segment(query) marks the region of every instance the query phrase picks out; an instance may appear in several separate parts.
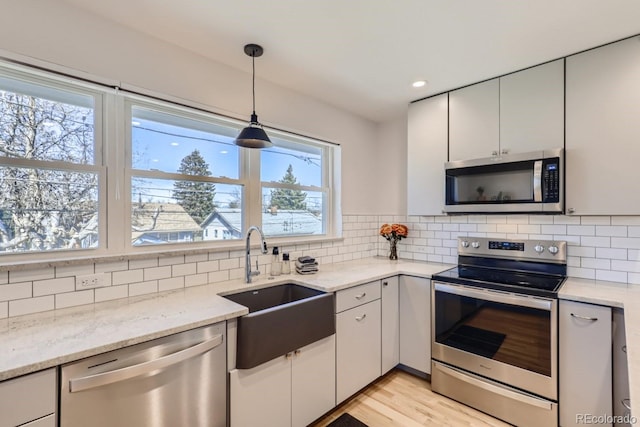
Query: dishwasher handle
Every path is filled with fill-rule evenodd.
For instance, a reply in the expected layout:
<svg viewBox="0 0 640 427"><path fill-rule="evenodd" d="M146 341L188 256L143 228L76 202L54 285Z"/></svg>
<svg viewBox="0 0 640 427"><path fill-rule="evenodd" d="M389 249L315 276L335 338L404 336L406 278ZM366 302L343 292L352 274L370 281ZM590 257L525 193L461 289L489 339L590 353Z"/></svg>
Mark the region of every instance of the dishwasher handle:
<svg viewBox="0 0 640 427"><path fill-rule="evenodd" d="M223 340L223 334L218 334L211 339L166 356L135 365L130 366L107 372L69 380L69 391L73 393L125 380L179 363L204 353L222 344Z"/></svg>

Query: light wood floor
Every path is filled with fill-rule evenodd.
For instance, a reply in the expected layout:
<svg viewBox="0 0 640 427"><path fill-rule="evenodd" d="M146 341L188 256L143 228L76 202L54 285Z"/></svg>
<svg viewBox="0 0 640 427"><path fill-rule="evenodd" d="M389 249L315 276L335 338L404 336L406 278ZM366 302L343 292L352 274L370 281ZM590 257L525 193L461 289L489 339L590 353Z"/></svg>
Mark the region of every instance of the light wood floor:
<svg viewBox="0 0 640 427"><path fill-rule="evenodd" d="M395 369L375 382L322 418L312 425L312 427L324 427L337 418L345 411L372 427L472 426L477 427L485 426L502 427L509 425L485 414L446 398L431 391L430 383L398 369Z"/></svg>

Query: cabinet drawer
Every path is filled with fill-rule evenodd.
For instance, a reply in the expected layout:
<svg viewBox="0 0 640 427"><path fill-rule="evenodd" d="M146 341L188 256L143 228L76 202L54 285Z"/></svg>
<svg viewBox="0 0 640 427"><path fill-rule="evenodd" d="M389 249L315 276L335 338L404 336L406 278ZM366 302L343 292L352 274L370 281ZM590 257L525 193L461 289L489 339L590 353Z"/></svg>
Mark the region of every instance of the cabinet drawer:
<svg viewBox="0 0 640 427"><path fill-rule="evenodd" d="M0 383L0 427L13 427L55 413L56 409L56 393L57 389L55 368L31 374L25 376Z"/></svg>
<svg viewBox="0 0 640 427"><path fill-rule="evenodd" d="M380 298L381 294L380 285L380 281L379 280L342 290L337 292L336 299L336 312L340 312L372 301Z"/></svg>

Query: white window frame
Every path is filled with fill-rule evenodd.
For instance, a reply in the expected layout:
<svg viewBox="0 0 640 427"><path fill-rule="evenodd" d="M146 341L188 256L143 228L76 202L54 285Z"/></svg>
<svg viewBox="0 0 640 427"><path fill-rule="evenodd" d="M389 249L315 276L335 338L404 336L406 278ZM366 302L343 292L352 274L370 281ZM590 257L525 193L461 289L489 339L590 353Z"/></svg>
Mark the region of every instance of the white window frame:
<svg viewBox="0 0 640 427"><path fill-rule="evenodd" d="M135 246L131 245L131 176L167 179L184 179L185 175L162 172L133 170L131 166L131 106L137 106L200 121L216 123L240 130L246 126L248 122L212 112L209 107L194 104L192 108L183 100L176 100L171 97L156 94L142 95L88 81L86 74L80 79L10 62L0 61L0 76L42 86L45 92L48 87L94 98L94 165L83 165L64 162L24 159L0 158L0 165L42 168L96 173L98 177L99 244L97 248L0 254L0 265L29 264L76 260L120 259L129 255L178 252L182 253L238 249L245 245L242 239L209 240L200 242ZM322 148L323 163L322 186L292 186L303 191L319 191L325 195L323 207L324 234L269 237L270 244L341 240L340 180L341 150L339 145L284 130L265 127L267 133L281 139L310 144ZM242 186L242 235L252 225L262 226L262 186L283 187L288 185L275 182L261 183L260 166L260 150L241 148L239 152L239 179L215 177L206 180L215 183L237 185ZM99 83L100 78L90 79Z"/></svg>
<svg viewBox="0 0 640 427"><path fill-rule="evenodd" d="M53 251L30 251L10 253L0 253L0 265L30 262L36 262L42 260L72 259L86 257L106 256L108 252L107 219L107 192L108 170L104 163L104 142L106 130L103 119L106 105L109 97L108 90L100 86L30 68L22 65L2 62L0 66L0 74L2 78L16 81L15 90L20 92L20 86L27 84L41 87L33 91L32 96L47 98L60 98L59 102L74 103L75 94L82 97L93 97L94 149L94 159L93 164L89 165L60 161L13 158L0 156L0 167L17 167L86 173L87 172L96 174L98 178L98 247L94 248L72 249L57 249ZM65 94L58 91L69 92L67 100ZM55 97L47 96L55 92ZM10 82L7 88L11 89Z"/></svg>

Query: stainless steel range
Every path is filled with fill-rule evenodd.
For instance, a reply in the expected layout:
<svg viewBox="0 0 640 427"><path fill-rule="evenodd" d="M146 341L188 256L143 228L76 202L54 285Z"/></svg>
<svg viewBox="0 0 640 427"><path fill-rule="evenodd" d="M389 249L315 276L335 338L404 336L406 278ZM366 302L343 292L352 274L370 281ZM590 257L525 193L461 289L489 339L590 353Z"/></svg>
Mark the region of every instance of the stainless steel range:
<svg viewBox="0 0 640 427"><path fill-rule="evenodd" d="M518 426L558 426L558 386L557 293L566 277L566 242L537 240L514 240L468 237L459 237L458 242L458 266L432 276L432 390L447 396Z"/></svg>

